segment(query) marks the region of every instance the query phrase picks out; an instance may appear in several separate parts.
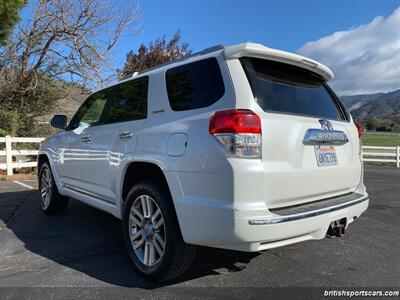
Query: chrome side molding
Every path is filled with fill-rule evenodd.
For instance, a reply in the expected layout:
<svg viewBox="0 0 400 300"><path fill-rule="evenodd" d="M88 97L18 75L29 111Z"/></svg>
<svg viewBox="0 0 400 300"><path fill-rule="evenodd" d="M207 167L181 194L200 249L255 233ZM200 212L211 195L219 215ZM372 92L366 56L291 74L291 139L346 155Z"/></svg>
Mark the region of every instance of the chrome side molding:
<svg viewBox="0 0 400 300"><path fill-rule="evenodd" d="M303 144L306 145L319 145L323 144L334 145L343 145L350 141L349 140L346 134L342 131L335 130L331 131L324 130L320 129L308 129L303 140Z"/></svg>

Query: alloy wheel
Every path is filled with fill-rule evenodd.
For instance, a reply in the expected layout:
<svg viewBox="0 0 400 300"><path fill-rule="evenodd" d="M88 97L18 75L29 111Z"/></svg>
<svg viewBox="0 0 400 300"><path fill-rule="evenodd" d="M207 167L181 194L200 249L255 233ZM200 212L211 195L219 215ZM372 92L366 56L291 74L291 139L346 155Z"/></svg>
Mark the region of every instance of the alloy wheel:
<svg viewBox="0 0 400 300"><path fill-rule="evenodd" d="M41 203L43 210L47 209L50 204L51 198L52 186L50 170L48 168L44 168L42 172L40 188L41 194Z"/></svg>
<svg viewBox="0 0 400 300"><path fill-rule="evenodd" d="M144 265L149 267L153 266L161 260L164 254L166 238L164 219L160 208L154 200L154 199L147 195L141 195L135 199L130 211L129 220L129 235L134 252L137 257Z"/></svg>

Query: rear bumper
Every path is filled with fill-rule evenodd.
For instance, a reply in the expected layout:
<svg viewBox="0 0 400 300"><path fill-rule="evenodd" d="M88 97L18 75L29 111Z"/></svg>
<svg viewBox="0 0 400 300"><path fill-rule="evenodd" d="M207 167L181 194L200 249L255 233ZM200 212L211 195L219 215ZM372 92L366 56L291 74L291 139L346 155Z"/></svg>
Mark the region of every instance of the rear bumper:
<svg viewBox="0 0 400 300"><path fill-rule="evenodd" d="M326 235L330 223L336 220L347 218L346 227L362 214L367 209L369 202L368 195L360 195L361 197L339 205L333 206L329 206L319 209L307 211L300 213L281 215L277 215L261 218L238 217L237 220L235 234L237 239L243 241L240 243L223 246L230 249L246 251L260 251L287 245L308 240L323 239Z"/></svg>
<svg viewBox="0 0 400 300"><path fill-rule="evenodd" d="M346 195L288 208L276 209L264 212L264 216L260 215L260 210L244 210L225 207L213 207L209 205L205 206L200 205L184 211L194 211L194 214L187 215L190 220L192 230L186 234L185 230L181 227L184 239L187 243L241 251L255 252L308 240L321 239L325 237L330 223L336 220L347 218L346 227L362 214L368 207L369 199L367 194L352 193Z"/></svg>
<svg viewBox="0 0 400 300"><path fill-rule="evenodd" d="M368 200L368 195L364 195L356 193L351 193L338 197L334 197L320 201L311 202L304 205L300 205L278 209L271 209L270 212L274 213L276 216L265 218L261 218L253 219L248 221L250 225L264 225L282 223L304 219L317 216L344 209L345 208L350 207Z"/></svg>

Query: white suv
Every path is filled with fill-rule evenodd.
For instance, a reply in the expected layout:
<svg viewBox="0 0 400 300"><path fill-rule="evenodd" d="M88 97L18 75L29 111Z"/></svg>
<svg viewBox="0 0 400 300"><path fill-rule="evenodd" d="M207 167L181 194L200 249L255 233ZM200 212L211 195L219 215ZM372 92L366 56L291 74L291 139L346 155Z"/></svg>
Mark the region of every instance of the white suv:
<svg viewBox="0 0 400 300"><path fill-rule="evenodd" d="M269 48L259 44L245 43L227 47L217 46L173 62L135 74L130 78L94 93L85 101L68 124L65 116L55 115L51 122L54 127L63 129L43 142L38 160L39 180L42 210L47 213L57 213L64 210L70 197L107 212L122 220L124 236L128 253L135 267L142 275L153 280L167 280L182 274L192 263L197 245L244 251L258 251L327 236L340 236L350 224L366 210L369 200L363 182L363 167L360 155L360 143L361 131L327 83L333 76L331 70L317 62L301 56Z"/></svg>

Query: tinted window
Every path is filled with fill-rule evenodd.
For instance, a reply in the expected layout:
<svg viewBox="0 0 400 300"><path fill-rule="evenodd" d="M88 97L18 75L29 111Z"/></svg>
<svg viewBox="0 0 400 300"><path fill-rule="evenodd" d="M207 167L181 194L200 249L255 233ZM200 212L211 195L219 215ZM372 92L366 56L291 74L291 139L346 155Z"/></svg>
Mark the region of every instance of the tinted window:
<svg viewBox="0 0 400 300"><path fill-rule="evenodd" d="M148 77L138 78L138 79L114 86L108 90L108 99L105 111L102 117L102 123L106 124L109 123L120 122L143 119L147 118L147 106L148 84Z"/></svg>
<svg viewBox="0 0 400 300"><path fill-rule="evenodd" d="M101 123L101 118L107 99L107 91L102 91L92 95L87 99L74 116L69 125L68 129L72 130L80 126L83 127L87 127L95 125Z"/></svg>
<svg viewBox="0 0 400 300"><path fill-rule="evenodd" d="M147 105L148 83L148 77L145 77L114 86L99 92L90 96L80 108L71 121L68 129L72 130L78 127L87 127L125 121L144 119L147 117Z"/></svg>
<svg viewBox="0 0 400 300"><path fill-rule="evenodd" d="M317 75L307 70L294 66L282 63L255 58L244 58L241 61L249 80L256 100L263 110L284 113L295 114L337 120L341 120L345 118L339 104L338 104L321 78Z"/></svg>
<svg viewBox="0 0 400 300"><path fill-rule="evenodd" d="M171 69L166 72L166 79L167 89L170 105L173 110L180 111L200 108L212 105L222 97L225 91L224 85L220 69L217 60L214 58L207 59L191 63Z"/></svg>

